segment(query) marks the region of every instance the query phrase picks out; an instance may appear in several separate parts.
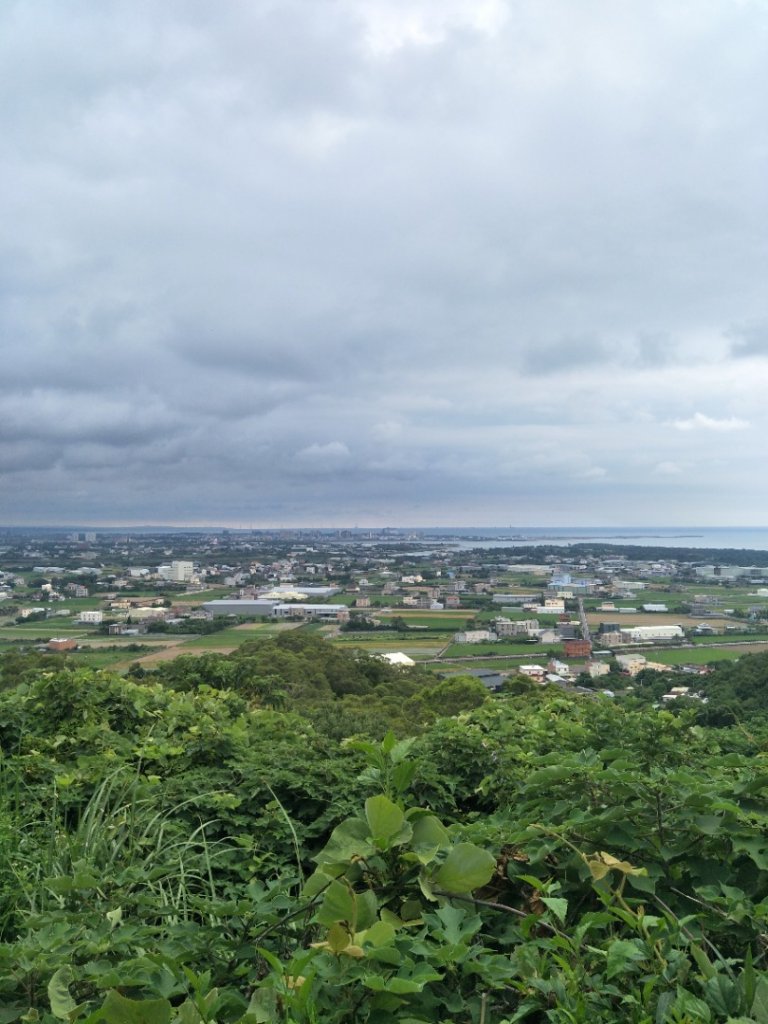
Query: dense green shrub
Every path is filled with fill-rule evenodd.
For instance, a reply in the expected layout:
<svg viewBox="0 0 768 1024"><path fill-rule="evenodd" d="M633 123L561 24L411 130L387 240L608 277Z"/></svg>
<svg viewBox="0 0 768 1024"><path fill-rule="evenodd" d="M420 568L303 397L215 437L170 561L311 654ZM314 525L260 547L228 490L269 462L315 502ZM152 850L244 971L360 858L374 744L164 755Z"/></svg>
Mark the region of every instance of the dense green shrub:
<svg viewBox="0 0 768 1024"><path fill-rule="evenodd" d="M763 1024L768 1020L768 758L758 730L707 728L698 708L623 707L606 698L527 689L490 700L468 681L444 682L331 650L315 639L299 637L225 657L183 658L140 680L69 667L68 661L8 659L0 702L0 1022L76 1020L112 1024L364 1024L463 1021L486 1024L557 1022ZM399 727L410 715L414 736L381 735L389 712ZM733 671L728 699L751 699ZM760 684L761 665L747 665L752 687Z"/></svg>

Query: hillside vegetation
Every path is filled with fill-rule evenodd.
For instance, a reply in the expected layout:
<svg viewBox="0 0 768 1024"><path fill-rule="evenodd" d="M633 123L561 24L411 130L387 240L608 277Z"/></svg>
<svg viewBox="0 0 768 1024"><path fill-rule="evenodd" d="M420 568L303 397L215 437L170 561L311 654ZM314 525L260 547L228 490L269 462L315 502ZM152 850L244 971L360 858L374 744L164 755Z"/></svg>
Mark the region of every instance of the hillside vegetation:
<svg viewBox="0 0 768 1024"><path fill-rule="evenodd" d="M491 699L473 678L442 680L422 669L403 670L290 632L230 654L178 659L125 677L74 667L63 657L7 654L0 668L0 1023L69 1021L118 1024L319 1024L402 1022L675 1024L768 1022L768 756L765 699L768 657L722 666L701 682L711 700L656 710L650 676L627 703L525 686Z"/></svg>

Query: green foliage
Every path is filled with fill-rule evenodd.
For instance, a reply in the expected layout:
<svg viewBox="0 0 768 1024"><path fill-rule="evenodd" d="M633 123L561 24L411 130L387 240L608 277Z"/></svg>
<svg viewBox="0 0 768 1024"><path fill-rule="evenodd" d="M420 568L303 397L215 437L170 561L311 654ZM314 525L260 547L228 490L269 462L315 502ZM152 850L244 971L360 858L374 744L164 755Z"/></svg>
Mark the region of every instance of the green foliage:
<svg viewBox="0 0 768 1024"><path fill-rule="evenodd" d="M768 755L759 730L706 728L697 709L624 708L599 696L580 698L525 688L470 709L432 677L326 649L315 637L257 645L236 657L184 659L141 681L34 659L6 662L6 688L0 695L0 1023L78 1021L90 1024L368 1024L428 1022L633 1024L768 1023ZM330 733L331 718L346 709L350 728L364 720L365 701L384 709L388 699L399 704L398 728L409 714L416 734L399 739L397 729ZM313 727L327 708L327 730Z"/></svg>
<svg viewBox="0 0 768 1024"><path fill-rule="evenodd" d="M203 686L232 690L254 707L290 708L299 710L313 721L320 731L334 739L359 734L381 737L391 728L405 735L416 725L424 726L441 714L454 714L456 698L448 689L444 694L428 692L430 686L441 685L435 677L421 668L406 669L388 664L384 659L357 651L339 649L308 632L289 631L269 640L246 643L230 655L206 654L198 657L186 655L159 665L150 678L178 691L191 692ZM470 701L462 706L474 706L477 702L476 694Z"/></svg>

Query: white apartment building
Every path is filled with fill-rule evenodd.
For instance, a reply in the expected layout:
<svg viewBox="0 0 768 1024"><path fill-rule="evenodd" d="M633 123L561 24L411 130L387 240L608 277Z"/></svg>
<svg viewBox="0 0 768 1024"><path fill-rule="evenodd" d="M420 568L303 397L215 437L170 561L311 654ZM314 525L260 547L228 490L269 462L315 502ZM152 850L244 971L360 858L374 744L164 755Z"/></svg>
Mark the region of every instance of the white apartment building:
<svg viewBox="0 0 768 1024"><path fill-rule="evenodd" d="M500 617L493 620L493 624L496 635L500 638L519 636L527 636L533 631L539 629L539 622L537 619L517 620L511 620Z"/></svg>
<svg viewBox="0 0 768 1024"><path fill-rule="evenodd" d="M628 673L633 677L647 667L647 660L643 655L637 654L629 654L625 655L616 655L616 660L622 670Z"/></svg>
<svg viewBox="0 0 768 1024"><path fill-rule="evenodd" d="M183 583L192 581L194 574L194 567L193 562L175 560L168 564L164 564L157 567L157 575L171 582Z"/></svg>
<svg viewBox="0 0 768 1024"><path fill-rule="evenodd" d="M191 581L194 575L194 566L192 561L179 561L175 560L171 562L171 574L170 579L174 582L187 582Z"/></svg>
<svg viewBox="0 0 768 1024"><path fill-rule="evenodd" d="M79 613L78 622L85 624L101 624L103 621L103 612L100 610L84 610Z"/></svg>
<svg viewBox="0 0 768 1024"><path fill-rule="evenodd" d="M603 675L609 674L610 670L610 666L607 662L595 661L587 663L586 669L591 678L596 678Z"/></svg>
<svg viewBox="0 0 768 1024"><path fill-rule="evenodd" d="M539 604L526 604L522 606L538 615L551 615L555 614L560 615L565 614L565 602L559 599L547 598L543 605Z"/></svg>
<svg viewBox="0 0 768 1024"><path fill-rule="evenodd" d="M471 644L473 643L494 642L498 639L496 634L488 630L477 629L479 630L471 630L461 631L454 634L453 641L460 644L465 643Z"/></svg>

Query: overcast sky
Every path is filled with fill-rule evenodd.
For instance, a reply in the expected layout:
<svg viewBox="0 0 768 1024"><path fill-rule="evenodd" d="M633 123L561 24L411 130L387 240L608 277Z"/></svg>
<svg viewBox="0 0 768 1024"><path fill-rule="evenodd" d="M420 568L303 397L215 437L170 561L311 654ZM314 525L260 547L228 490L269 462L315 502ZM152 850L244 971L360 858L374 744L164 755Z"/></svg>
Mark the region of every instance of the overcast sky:
<svg viewBox="0 0 768 1024"><path fill-rule="evenodd" d="M158 0L4 0L0 7L0 523L294 525L723 525L768 523L768 2L757 0Z"/></svg>

